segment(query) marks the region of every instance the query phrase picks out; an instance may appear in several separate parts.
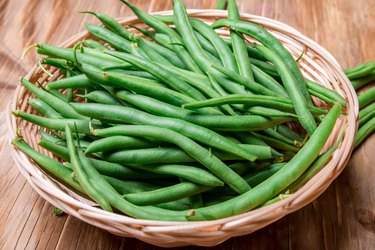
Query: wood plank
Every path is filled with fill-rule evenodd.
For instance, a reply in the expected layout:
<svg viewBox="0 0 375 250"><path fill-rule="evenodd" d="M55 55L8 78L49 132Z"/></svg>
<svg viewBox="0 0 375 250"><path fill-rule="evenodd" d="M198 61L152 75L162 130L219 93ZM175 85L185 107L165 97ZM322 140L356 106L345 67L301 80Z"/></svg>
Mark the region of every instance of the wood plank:
<svg viewBox="0 0 375 250"><path fill-rule="evenodd" d="M0 49L0 198L0 249L52 249L89 248L93 246L100 249L160 249L135 239L119 237L85 223L71 216L56 217L52 212L53 207L36 194L18 171L9 153L9 146L6 141L5 110L17 85L17 78L26 73L39 58L34 51L30 52L24 61L20 59L23 49L32 43L41 42L59 44L67 38L84 29L84 22L99 23L93 16L77 14L81 10L89 10L100 11L115 17L131 15L130 10L117 1L64 1L2 0L0 4L0 41L2 45ZM214 249L375 249L375 202L374 163L375 136L373 136L356 151L347 167L324 194L308 206L250 235L233 238L219 245ZM333 54L344 68L351 67L364 61L375 60L375 51L373 43L375 36L375 2L370 0L297 1L293 0L276 1L272 0L256 0L252 1L238 0L241 11L273 18L290 25L316 41ZM170 1L156 1L137 0L131 1L145 11L158 11L172 8ZM217 1L203 0L186 1L188 8L213 8ZM183 249L204 249L193 247L184 247Z"/></svg>

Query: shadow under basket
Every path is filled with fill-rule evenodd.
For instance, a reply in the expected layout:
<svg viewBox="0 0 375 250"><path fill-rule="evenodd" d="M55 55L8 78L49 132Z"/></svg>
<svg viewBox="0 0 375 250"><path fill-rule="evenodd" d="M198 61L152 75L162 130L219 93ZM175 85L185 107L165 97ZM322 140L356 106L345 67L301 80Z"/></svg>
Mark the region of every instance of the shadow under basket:
<svg viewBox="0 0 375 250"><path fill-rule="evenodd" d="M347 115L342 115L336 123L334 129L326 143L323 152L333 145L342 130L346 127L342 142L324 168L319 172L295 193L280 201L239 215L212 221L186 222L169 222L134 219L130 217L105 211L97 207L93 203L71 191L47 175L23 153L13 147L11 151L17 166L37 193L49 202L69 214L81 220L120 236L133 237L154 245L169 247L189 245L214 246L230 238L251 233L310 203L326 190L330 184L345 167L350 157L357 127L358 104L355 91L334 57L318 44L287 25L268 18L246 14L241 14L241 19L259 24L276 36L291 53L294 58L298 58L304 50L304 56L297 62L304 76L338 92L346 99L347 103L345 110ZM33 95L20 85L16 90L14 98L9 108L7 120L11 138L15 138L17 128L22 128L24 139L33 147L46 154L50 154L38 146L39 137L38 132L39 127L12 116L11 111L18 108L26 112L33 112L26 100ZM50 77L38 67L34 67L25 78L36 84L37 80L42 85L62 76L57 69L49 68L50 71L54 73L54 77ZM227 12L219 10L188 10L189 15L209 23L221 18L227 18ZM93 38L86 32L81 32L63 43L60 47L72 47L77 42L86 38ZM137 17L118 19L123 24L130 24L145 27ZM216 31L223 37L229 37L228 29L220 29ZM317 107L325 104L320 100L314 99L314 103ZM171 15L172 11L165 11L154 14Z"/></svg>

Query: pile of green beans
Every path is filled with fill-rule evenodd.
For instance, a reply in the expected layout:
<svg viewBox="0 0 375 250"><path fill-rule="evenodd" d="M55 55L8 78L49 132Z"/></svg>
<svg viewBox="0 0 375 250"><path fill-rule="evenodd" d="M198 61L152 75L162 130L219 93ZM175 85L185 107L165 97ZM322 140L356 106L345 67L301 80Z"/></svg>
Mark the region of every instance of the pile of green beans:
<svg viewBox="0 0 375 250"><path fill-rule="evenodd" d="M359 110L358 131L355 138L355 149L368 137L375 132L375 88L372 84L375 80L375 62L367 62L358 65L350 69L344 70L345 73L350 80L354 88L357 92L358 96Z"/></svg>
<svg viewBox="0 0 375 250"><path fill-rule="evenodd" d="M134 218L171 221L212 220L234 215L274 202L283 194L294 192L323 167L341 142L341 137L331 149L319 155L339 116L345 113L346 100L337 93L303 77L294 59L273 35L256 24L240 21L235 0L221 1L218 6L228 5L228 19L219 20L211 26L188 16L182 0L174 0L174 15L166 17L153 16L122 0L149 28L125 27L112 18L102 13L87 11L81 13L94 15L103 25L86 24L86 29L96 39L80 41L72 48L61 48L46 44L37 44L37 53L47 56L40 60L44 70L59 68L63 78L49 82L43 87L24 78L19 81L34 96L27 101L35 111L31 114L18 110L12 111L15 116L42 127L39 146L53 153L54 159L40 153L19 136L12 143L27 155L47 173L80 194L94 201L104 210L121 212ZM369 105L362 115L363 126L373 119L373 93L360 97L364 106ZM231 29L230 39L222 39L214 29L225 25ZM362 72L373 66L347 72L353 77L369 77ZM320 107L312 106L311 96L321 99L327 105ZM246 35L259 40L258 44L249 44ZM150 39L134 34L134 29Z"/></svg>

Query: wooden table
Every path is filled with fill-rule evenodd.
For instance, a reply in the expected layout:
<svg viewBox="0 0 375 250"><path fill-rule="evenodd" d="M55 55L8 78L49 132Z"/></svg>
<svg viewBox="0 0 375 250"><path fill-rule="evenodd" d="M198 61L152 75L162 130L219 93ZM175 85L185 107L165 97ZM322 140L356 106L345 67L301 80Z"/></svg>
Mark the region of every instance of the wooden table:
<svg viewBox="0 0 375 250"><path fill-rule="evenodd" d="M97 22L92 16L77 14L82 10L92 10L104 12L114 17L132 15L129 10L117 1L29 0L0 0L0 32L1 36L0 59L0 227L0 249L35 249L75 249L118 249L154 249L158 248L134 239L117 237L105 231L86 224L71 216L56 217L53 213L53 207L34 192L15 166L9 152L10 147L7 138L7 130L4 113L18 83L17 79L28 71L37 60L35 53L30 53L24 61L20 59L23 49L34 42L45 42L57 45L74 34L84 29L84 23ZM368 140L354 153L350 162L344 171L321 197L306 207L250 235L234 238L219 245L219 249L375 249L375 167L375 135ZM362 62L375 59L375 2L371 0L334 0L330 1L288 0L238 0L241 11L273 18L294 27L329 50L344 68L350 67ZM170 1L157 1L136 0L131 1L146 11L157 11L171 8ZM204 0L186 1L188 8L214 8L216 1Z"/></svg>

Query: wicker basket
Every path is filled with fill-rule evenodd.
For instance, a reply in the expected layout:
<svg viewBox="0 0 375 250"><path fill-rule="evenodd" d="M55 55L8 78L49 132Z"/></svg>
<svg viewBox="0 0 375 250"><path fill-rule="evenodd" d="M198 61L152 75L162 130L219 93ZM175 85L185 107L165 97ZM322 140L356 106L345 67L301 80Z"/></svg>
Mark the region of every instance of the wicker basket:
<svg viewBox="0 0 375 250"><path fill-rule="evenodd" d="M251 233L310 203L323 192L344 168L350 158L357 126L356 122L358 111L356 94L349 81L343 73L339 65L332 55L319 45L289 26L267 18L242 13L241 18L261 25L275 35L296 58L305 50L304 56L298 63L305 77L312 79L340 93L347 101L347 116L342 116L337 122L324 150L333 144L342 128L346 126L346 131L343 141L330 160L322 170L294 194L274 204L239 215L213 221L191 222L166 222L134 219L127 216L107 212L98 208L91 202L79 196L58 183L46 175L25 155L17 149L12 148L12 154L19 169L31 185L42 197L55 206L60 208L65 212L95 226L99 227L117 235L136 238L155 245L167 247L190 245L211 246L216 245L232 237ZM37 146L38 139L37 126L18 119L11 115L11 111L17 108L27 112L33 112L27 103L27 99L32 95L22 87L18 87L13 100L9 108L8 121L10 130L9 134L11 138L15 137L17 128L23 128L23 135L26 141L42 152L49 153ZM228 12L217 10L190 10L188 15L210 22L214 21L219 18L226 18ZM52 78L35 66L26 76L31 82L44 84L60 76L57 70L52 68L48 69L56 76ZM82 32L64 42L61 46L70 47L79 40L90 37L87 32ZM135 17L119 19L122 24L130 24L142 26L141 22ZM217 31L223 36L228 36L228 30L222 29ZM156 13L167 15L173 13L170 11ZM316 105L322 105L318 100L314 100Z"/></svg>

